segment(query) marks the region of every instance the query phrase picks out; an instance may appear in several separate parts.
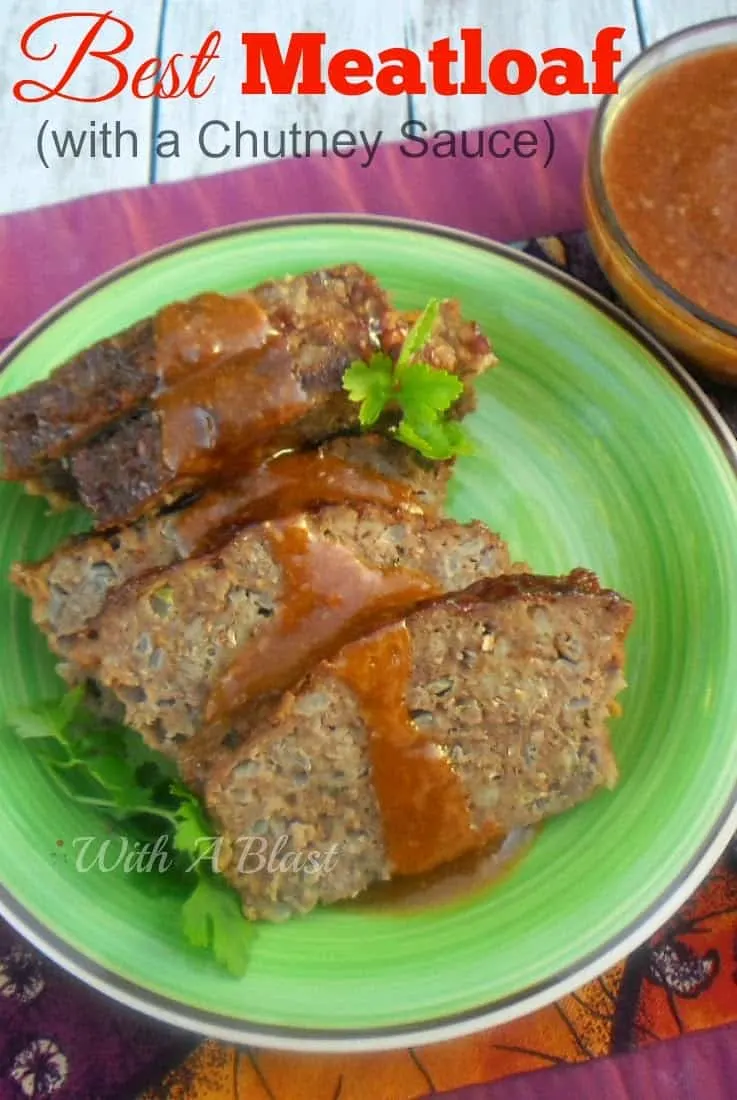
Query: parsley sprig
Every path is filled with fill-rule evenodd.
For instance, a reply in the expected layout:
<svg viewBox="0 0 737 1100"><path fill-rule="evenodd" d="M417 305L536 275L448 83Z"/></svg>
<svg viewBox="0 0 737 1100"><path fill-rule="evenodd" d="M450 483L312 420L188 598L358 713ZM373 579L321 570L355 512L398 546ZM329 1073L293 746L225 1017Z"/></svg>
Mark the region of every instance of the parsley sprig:
<svg viewBox="0 0 737 1100"><path fill-rule="evenodd" d="M431 337L439 315L441 301L432 298L407 334L396 362L386 353L376 352L368 362L354 361L344 374L343 385L352 400L360 404L359 421L363 428L373 426L387 409L398 409L401 415L398 424L391 429L396 438L430 459L445 460L471 451L469 438L459 422L450 418L447 413L463 393L464 386L461 380L448 371L435 368L418 358Z"/></svg>
<svg viewBox="0 0 737 1100"><path fill-rule="evenodd" d="M110 820L121 834L140 844L152 843L166 835L171 859L166 873L157 867L148 874L136 874L136 880L150 893L176 893L181 899L181 929L186 940L193 946L211 951L217 963L238 978L245 973L255 927L244 918L237 895L220 873L215 872L213 859L215 832L198 799L177 780L175 770L167 759L147 747L139 736L123 726L99 717L86 705L84 689L74 689L59 700L11 712L5 718L20 739L34 742L35 755L65 796L82 805L93 807Z"/></svg>

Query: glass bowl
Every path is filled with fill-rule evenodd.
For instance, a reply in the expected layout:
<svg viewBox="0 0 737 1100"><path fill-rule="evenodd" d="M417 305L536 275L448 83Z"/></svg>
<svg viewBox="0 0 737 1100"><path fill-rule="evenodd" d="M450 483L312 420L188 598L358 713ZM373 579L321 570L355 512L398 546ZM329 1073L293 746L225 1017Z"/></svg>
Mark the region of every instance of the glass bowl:
<svg viewBox="0 0 737 1100"><path fill-rule="evenodd" d="M641 321L664 342L705 372L721 381L737 385L737 326L694 303L667 282L639 255L625 233L607 194L603 169L604 154L618 114L627 109L627 101L641 84L671 64L700 52L737 44L737 18L731 17L693 26L662 40L640 54L620 75L618 94L605 97L599 106L589 147L584 182L584 208L592 246L601 267L622 300Z"/></svg>

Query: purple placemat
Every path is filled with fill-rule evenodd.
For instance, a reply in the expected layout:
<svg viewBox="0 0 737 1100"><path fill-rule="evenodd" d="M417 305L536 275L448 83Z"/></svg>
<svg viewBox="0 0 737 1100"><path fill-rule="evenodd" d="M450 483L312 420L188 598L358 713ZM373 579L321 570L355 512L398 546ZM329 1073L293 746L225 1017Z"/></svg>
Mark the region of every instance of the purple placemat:
<svg viewBox="0 0 737 1100"><path fill-rule="evenodd" d="M492 1085L477 1086L442 1094L443 1100L712 1100L733 1100L737 1095L737 1024L664 1042L633 1054L616 1056L578 1067L568 1067L506 1079Z"/></svg>
<svg viewBox="0 0 737 1100"><path fill-rule="evenodd" d="M134 1097L152 1081L163 1078L167 1071L190 1052L196 1039L153 1025L145 1018L122 1009L80 984L25 944L0 918L0 1100L42 1099L53 1096L61 1100L126 1100Z"/></svg>
<svg viewBox="0 0 737 1100"><path fill-rule="evenodd" d="M395 145L380 149L370 170L340 159L299 160L271 163L199 180L94 196L83 200L0 218L0 270L4 279L0 293L0 339L8 340L66 295L112 267L157 246L188 235L245 220L303 213L374 213L431 221L506 241L576 228L581 224L580 187L583 154L593 118L588 111L554 120L555 152L546 168L543 159L406 159ZM509 130L530 129L540 136L541 146L548 133L544 122L529 122Z"/></svg>

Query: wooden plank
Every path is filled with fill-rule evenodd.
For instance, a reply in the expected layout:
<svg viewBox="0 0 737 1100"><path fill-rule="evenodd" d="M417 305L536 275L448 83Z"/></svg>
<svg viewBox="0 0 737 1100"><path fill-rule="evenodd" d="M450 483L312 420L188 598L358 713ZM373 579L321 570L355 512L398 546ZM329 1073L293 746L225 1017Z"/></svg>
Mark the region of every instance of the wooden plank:
<svg viewBox="0 0 737 1100"><path fill-rule="evenodd" d="M606 25L621 26L626 29L621 45L624 63L640 52L634 8L630 0L469 0L455 0L451 5L433 0L409 0L411 13L407 29L408 42L415 49L427 49L434 40L450 35L456 37L461 27L483 27L487 55L509 48L523 49L537 56L545 49L564 46L579 50L586 56L590 54L597 32ZM506 96L492 91L484 96L462 96L444 97L431 93L414 99L414 115L431 128L464 129L529 117L558 114L590 106L597 101L593 96L549 96L534 90L522 96Z"/></svg>
<svg viewBox="0 0 737 1100"><path fill-rule="evenodd" d="M71 10L68 0L47 0L42 4L30 4L25 0L4 0L0 41L0 95L3 105L0 115L0 148L4 150L5 164L0 185L0 215L112 188L144 184L149 177L151 101L136 100L127 92L112 101L95 104L77 103L56 99L43 103L18 103L11 97L14 82L27 78L52 86L60 77L91 23L91 19L66 19L46 26L33 41L33 50L41 55L57 44L55 55L40 65L23 58L18 41L26 28L39 17ZM54 150L52 131L63 141L65 132L71 128L76 141L94 120L96 132L106 123L114 130L117 122L137 135L137 156L133 156L133 139L121 138L121 156L103 157L98 132L95 158L88 155L91 149L89 132L81 155L75 159L68 153L62 160L54 155L45 169L36 150L37 132L47 118L47 149L51 158ZM140 4L137 0L122 0L114 5L116 14L134 25L136 38L128 53L139 62L156 54L159 20L159 3ZM100 94L109 86L108 63L92 61L82 65L74 78L73 94L80 96ZM98 44L103 49L119 41L120 31L111 25L102 32ZM114 142L108 138L108 152L114 151Z"/></svg>
<svg viewBox="0 0 737 1100"><path fill-rule="evenodd" d="M0 113L0 141L11 166L0 182L0 214L85 194L144 183L150 178L173 180L239 167L268 159L263 134L269 133L269 151L278 150L284 132L285 152L304 151L304 130L324 130L330 140L338 130L363 131L370 142L381 129L384 141L397 140L410 108L405 97L391 98L376 93L351 98L330 92L321 97L273 96L243 97L240 92L244 62L240 36L243 30L275 31L283 44L294 30L326 30L329 51L357 45L371 53L405 42L422 52L438 37L457 37L460 26L483 27L487 52L518 46L536 54L552 46L571 46L588 55L598 29L606 25L625 26L624 61L640 49L633 0L477 0L386 0L377 18L378 5L334 4L334 0L284 0L278 5L255 5L242 0L219 6L200 0L165 0L162 52L192 53L215 26L223 32L222 56L213 68L217 83L205 99L166 101L155 107L126 93L111 103L91 105L56 100L46 104L17 104L10 99L13 82L24 77L53 81L80 36L70 21L52 26L38 42L47 48L58 39L56 57L38 67L21 57L18 43L21 33L36 16L69 11L67 0L49 0L36 12L23 0L5 0L0 52L0 91L6 105ZM535 91L517 98L498 95L441 97L431 93L413 98L412 112L430 128L464 129L542 114L555 114L593 103L593 97L549 97ZM120 158L98 155L56 159L46 170L36 152L36 135L43 120L62 137L71 128L77 140L93 120L98 131L104 122L114 129L116 122L137 135L137 157L132 156L131 138L124 139ZM702 0L696 12L692 0L637 0L642 37L649 43L697 20L737 14L737 0ZM114 12L135 25L136 39L128 58L136 63L156 53L161 12L158 1L143 5L139 0L120 0ZM197 144L201 124L217 118L234 130L237 122L258 135L258 150L245 138L239 159L233 149L226 157L207 157ZM151 159L150 138L154 115L157 129L174 128L180 133L180 157ZM78 94L90 94L101 85L103 74L89 65L76 77ZM212 152L227 140L223 128L210 129ZM354 159L367 160L360 138ZM322 148L316 137L312 148Z"/></svg>
<svg viewBox="0 0 737 1100"><path fill-rule="evenodd" d="M737 16L737 0L699 0L698 5L694 4L694 0L670 0L666 3L662 0L636 0L640 16L640 22L646 44L650 44L672 33L695 23L728 16Z"/></svg>
<svg viewBox="0 0 737 1100"><path fill-rule="evenodd" d="M156 158L155 173L158 182L224 171L271 159L265 155L264 131L269 135L268 152L280 150L281 136L285 134L285 153L305 151L304 130L324 130L330 140L337 130L363 131L371 142L380 130L385 130L384 141L398 137L398 127L407 116L408 105L405 97L387 97L375 92L349 98L330 91L321 96L277 95L242 96L245 57L240 34L248 31L277 33L283 51L290 34L297 31L319 31L327 33L327 54L343 48L361 48L372 55L385 48L404 44L404 0L383 0L379 19L377 3L337 3L333 0L283 0L278 4L252 4L239 0L219 6L189 0L167 0L164 25L164 52L184 48L184 44L199 44L215 27L222 32L221 57L212 71L216 76L215 85L201 101L173 100L162 102L158 116L158 129L173 129L181 136L179 158ZM233 147L224 157L208 157L198 146L198 135L205 122L219 120L231 127L229 134L220 126L209 127L204 141L211 152L222 152L229 141ZM246 137L241 143L241 157L236 156L235 129L238 120L244 129L255 131L258 142ZM352 158L362 163L369 158L360 140ZM313 143L313 155L322 148L319 138ZM298 132L293 139L290 132L294 126Z"/></svg>

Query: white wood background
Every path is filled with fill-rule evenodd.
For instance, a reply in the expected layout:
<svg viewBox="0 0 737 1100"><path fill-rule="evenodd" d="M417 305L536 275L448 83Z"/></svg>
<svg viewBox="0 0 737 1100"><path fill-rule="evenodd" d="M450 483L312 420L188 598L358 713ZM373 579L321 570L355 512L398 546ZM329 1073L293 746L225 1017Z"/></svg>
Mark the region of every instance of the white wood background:
<svg viewBox="0 0 737 1100"><path fill-rule="evenodd" d="M375 94L348 99L336 94L318 97L240 96L243 62L240 34L246 30L274 30L283 41L294 30L327 31L329 51L352 45L372 53L391 45L407 44L422 52L438 37L455 34L461 26L483 26L489 51L517 45L535 54L548 47L566 45L589 53L597 30L605 25L625 26L624 61L635 55L643 46L694 22L737 13L737 0L372 0L273 0L118 0L116 4L78 5L91 11L111 9L134 26L137 39L125 57L135 63L151 56L196 50L208 32L216 27L224 33L214 89L202 100L137 101L127 92L111 103L92 105L54 100L51 104L17 104L12 97L12 84L23 78L48 79L69 54L73 39L56 28L47 37L48 46L55 37L59 44L54 58L42 67L24 60L17 45L23 29L40 16L70 10L69 0L0 0L0 148L3 152L3 170L0 174L0 215L95 192L224 171L254 163L250 156L207 159L198 149L196 135L203 121L216 118L259 131L276 132L297 123L302 128L366 130L371 136L382 129L385 141L400 138L399 127L409 117L421 119L431 128L463 129L567 110L587 104L579 97L549 98L535 92L523 97L436 97L430 94L409 101ZM137 155L56 160L46 170L36 153L36 133L45 118L59 132L119 121L138 135ZM153 155L152 134L167 127L178 130L182 139L179 158L163 159ZM94 94L95 78L88 67L84 94Z"/></svg>

